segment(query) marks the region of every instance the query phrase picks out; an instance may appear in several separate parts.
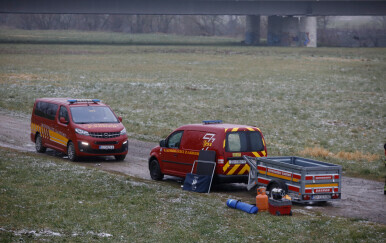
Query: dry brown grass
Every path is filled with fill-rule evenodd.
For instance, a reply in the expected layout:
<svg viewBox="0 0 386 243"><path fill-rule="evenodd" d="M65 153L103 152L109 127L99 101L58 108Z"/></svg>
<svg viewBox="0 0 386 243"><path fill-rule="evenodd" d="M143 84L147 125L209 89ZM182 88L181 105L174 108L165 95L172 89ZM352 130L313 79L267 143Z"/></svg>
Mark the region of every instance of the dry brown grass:
<svg viewBox="0 0 386 243"><path fill-rule="evenodd" d="M319 147L315 147L311 148L312 147L307 147L302 151L299 153L302 155L309 155L315 157L323 157L325 158L332 155L333 154L329 151L323 148Z"/></svg>
<svg viewBox="0 0 386 243"><path fill-rule="evenodd" d="M335 154L321 147L307 147L302 151L300 151L300 154L305 156L310 155L308 156L318 157L322 157L326 158L328 157L347 160L363 161L372 162L379 159L380 157L379 155L375 154L367 153L363 153L359 151L351 152L349 152L341 151Z"/></svg>

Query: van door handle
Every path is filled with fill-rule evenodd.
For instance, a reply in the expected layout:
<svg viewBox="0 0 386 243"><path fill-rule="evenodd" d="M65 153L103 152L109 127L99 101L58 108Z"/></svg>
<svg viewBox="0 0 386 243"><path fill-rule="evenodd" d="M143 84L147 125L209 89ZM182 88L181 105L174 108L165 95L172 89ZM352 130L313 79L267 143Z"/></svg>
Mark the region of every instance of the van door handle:
<svg viewBox="0 0 386 243"><path fill-rule="evenodd" d="M179 155L177 154L175 154L172 156L176 157Z"/></svg>

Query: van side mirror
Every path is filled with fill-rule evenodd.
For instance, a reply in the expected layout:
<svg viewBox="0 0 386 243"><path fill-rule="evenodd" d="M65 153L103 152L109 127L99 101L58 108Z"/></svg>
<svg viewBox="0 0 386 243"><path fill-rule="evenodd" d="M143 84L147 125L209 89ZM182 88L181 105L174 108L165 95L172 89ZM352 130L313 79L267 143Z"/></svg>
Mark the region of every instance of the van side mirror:
<svg viewBox="0 0 386 243"><path fill-rule="evenodd" d="M165 140L161 140L159 144L161 148L162 147L166 147L166 141Z"/></svg>
<svg viewBox="0 0 386 243"><path fill-rule="evenodd" d="M68 124L68 122L64 117L60 117L59 120L61 123Z"/></svg>
<svg viewBox="0 0 386 243"><path fill-rule="evenodd" d="M120 116L119 115L118 119L122 124L122 117Z"/></svg>

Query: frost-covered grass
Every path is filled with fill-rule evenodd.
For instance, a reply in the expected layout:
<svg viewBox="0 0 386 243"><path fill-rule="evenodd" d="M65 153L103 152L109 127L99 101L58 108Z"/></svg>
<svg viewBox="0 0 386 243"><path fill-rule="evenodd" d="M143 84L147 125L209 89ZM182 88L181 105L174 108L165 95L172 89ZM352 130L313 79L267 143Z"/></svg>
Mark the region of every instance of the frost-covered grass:
<svg viewBox="0 0 386 243"><path fill-rule="evenodd" d="M379 157L375 161L326 158L328 162L342 164L346 175L380 179L385 176L383 144L386 140L386 81L386 48L277 48L225 45L221 40L208 38L193 38L170 36L160 45L154 45L155 40L167 37L155 35L129 35L106 33L39 31L17 31L5 30L0 32L0 40L21 40L39 43L40 38L52 40L49 45L31 44L0 44L0 108L30 114L34 99L40 97L74 97L99 98L110 105L123 118L130 137L156 142L166 136L178 126L189 123L197 123L209 119L220 119L229 123L256 125L261 128L266 138L269 155L300 155L305 148L320 147L334 154L343 153L359 153ZM117 38L133 38L137 44L108 45L109 35L113 41ZM77 39L83 45L74 45L59 36ZM88 45L90 35L99 45ZM212 45L218 40L219 46ZM190 44L182 45L186 41Z"/></svg>
<svg viewBox="0 0 386 243"><path fill-rule="evenodd" d="M275 217L266 212L252 215L226 207L227 196L219 193L203 194L187 192L163 182L144 182L134 178L111 174L99 170L80 167L56 158L42 156L31 153L23 153L0 148L0 242L46 241L63 242L210 242L254 242L258 241L277 242L382 242L386 232L386 226L364 221L327 216L305 210L295 209L293 217Z"/></svg>

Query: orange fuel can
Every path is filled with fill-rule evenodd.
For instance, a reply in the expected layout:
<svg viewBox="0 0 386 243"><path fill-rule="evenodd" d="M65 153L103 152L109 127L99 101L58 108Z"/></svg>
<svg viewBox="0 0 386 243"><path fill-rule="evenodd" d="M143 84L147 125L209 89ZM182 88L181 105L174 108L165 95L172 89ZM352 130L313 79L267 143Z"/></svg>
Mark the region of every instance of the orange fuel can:
<svg viewBox="0 0 386 243"><path fill-rule="evenodd" d="M256 205L258 208L259 212L266 211L267 211L269 207L268 202L268 196L266 194L266 189L263 187L261 187L257 189L256 204Z"/></svg>

